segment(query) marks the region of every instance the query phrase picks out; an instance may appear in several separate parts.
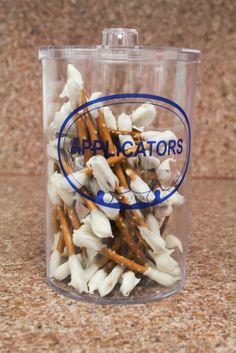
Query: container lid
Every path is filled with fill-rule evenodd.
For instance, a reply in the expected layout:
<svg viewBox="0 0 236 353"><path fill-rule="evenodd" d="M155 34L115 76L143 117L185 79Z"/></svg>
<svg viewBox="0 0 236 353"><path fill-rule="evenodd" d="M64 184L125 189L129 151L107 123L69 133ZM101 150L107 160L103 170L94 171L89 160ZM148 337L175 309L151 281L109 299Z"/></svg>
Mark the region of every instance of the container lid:
<svg viewBox="0 0 236 353"><path fill-rule="evenodd" d="M175 61L200 62L200 51L196 49L180 48L169 48L150 46L142 46L138 45L138 33L136 29L116 28L110 28L108 29L104 29L102 33L102 44L95 46L84 46L80 45L64 46L43 46L39 48L39 59L79 59L92 57L107 60L119 60L123 61L144 60Z"/></svg>

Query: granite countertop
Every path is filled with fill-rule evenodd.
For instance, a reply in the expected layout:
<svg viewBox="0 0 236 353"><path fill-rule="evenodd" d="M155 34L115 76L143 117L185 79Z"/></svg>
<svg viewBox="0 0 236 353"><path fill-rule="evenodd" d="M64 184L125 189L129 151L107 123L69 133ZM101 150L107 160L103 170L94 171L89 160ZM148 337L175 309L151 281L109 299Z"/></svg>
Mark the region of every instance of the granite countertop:
<svg viewBox="0 0 236 353"><path fill-rule="evenodd" d="M45 231L44 220L44 207L42 178L35 176L1 176L0 189L1 218L0 222L1 238L1 298L0 325L1 335L0 348L1 352L73 352L80 353L95 352L166 353L219 352L227 353L236 352L235 321L235 260L236 244L235 240L236 226L236 180L194 180L192 184L191 231L189 242L187 280L184 290L161 301L143 305L129 306L104 306L80 303L58 295L46 286L44 275L45 271L44 236Z"/></svg>

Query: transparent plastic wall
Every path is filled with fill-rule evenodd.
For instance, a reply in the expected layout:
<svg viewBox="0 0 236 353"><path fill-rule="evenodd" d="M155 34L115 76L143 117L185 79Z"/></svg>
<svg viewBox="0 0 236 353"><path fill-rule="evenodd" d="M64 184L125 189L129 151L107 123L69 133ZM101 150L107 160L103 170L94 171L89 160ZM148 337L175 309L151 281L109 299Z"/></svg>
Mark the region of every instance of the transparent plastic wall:
<svg viewBox="0 0 236 353"><path fill-rule="evenodd" d="M200 54L198 50L145 47L138 46L137 31L126 29L108 29L103 31L103 42L100 47L40 47L43 72L43 105L45 154L46 216L47 224L46 245L47 255L47 283L59 292L79 300L102 303L142 303L168 296L182 288L185 280L186 239L188 234L189 175L196 73Z"/></svg>

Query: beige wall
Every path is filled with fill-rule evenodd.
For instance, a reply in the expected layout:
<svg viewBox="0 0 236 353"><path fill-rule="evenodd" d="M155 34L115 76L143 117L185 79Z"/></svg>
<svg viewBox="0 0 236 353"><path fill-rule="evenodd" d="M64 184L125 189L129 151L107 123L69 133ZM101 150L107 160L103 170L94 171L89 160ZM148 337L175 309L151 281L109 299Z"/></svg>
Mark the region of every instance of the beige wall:
<svg viewBox="0 0 236 353"><path fill-rule="evenodd" d="M38 46L45 44L96 44L101 42L100 32L106 27L136 27L140 33L140 41L145 44L199 48L202 52L202 61L198 83L193 161L193 175L199 177L236 177L236 2L231 0L222 1L218 0L177 0L155 1L119 0L115 1L103 0L73 0L69 1L55 0L0 0L0 36L1 40L0 59L1 68L0 72L1 118L0 139L1 143L0 156L1 173L10 174L40 174L42 170L41 83L41 70L38 58Z"/></svg>

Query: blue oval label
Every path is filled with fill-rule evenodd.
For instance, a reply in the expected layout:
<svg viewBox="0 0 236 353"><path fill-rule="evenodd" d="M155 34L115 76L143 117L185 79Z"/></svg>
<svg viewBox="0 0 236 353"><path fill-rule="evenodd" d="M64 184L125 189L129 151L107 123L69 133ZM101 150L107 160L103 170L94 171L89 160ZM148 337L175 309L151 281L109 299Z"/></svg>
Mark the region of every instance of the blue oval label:
<svg viewBox="0 0 236 353"><path fill-rule="evenodd" d="M120 94L101 97L83 104L70 113L62 125L58 137L58 153L60 167L64 176L73 189L83 197L101 206L122 209L140 209L160 204L172 196L182 184L188 169L191 145L191 132L189 120L184 110L176 103L166 98L154 95L138 93L133 94ZM97 117L102 110L107 118L106 122L107 130L111 138L107 140L97 133L93 139L88 134L80 141L76 133L76 124L78 133L78 119L86 119L86 114L90 114L95 127ZM133 126L132 131L119 131L115 122L113 122L114 116L119 116L123 113L127 114L127 119L132 120ZM117 164L129 181L130 189L113 185L119 185L119 180L113 171ZM138 126L142 117L138 110L140 106L149 108L150 113L145 115L146 121L150 123L143 128ZM90 192L84 191L84 184L81 180L81 173L86 173L95 180L96 185L86 185ZM90 158L84 166L84 156L88 153ZM152 110L156 114L153 121L152 117ZM123 122L126 116L122 116Z"/></svg>

